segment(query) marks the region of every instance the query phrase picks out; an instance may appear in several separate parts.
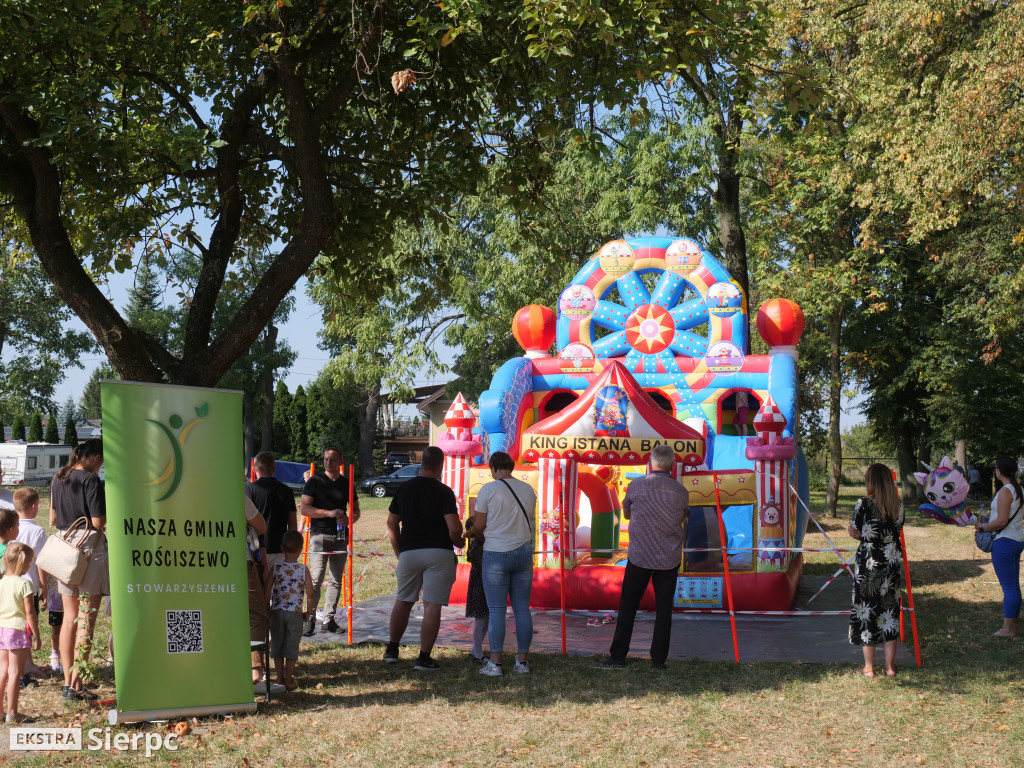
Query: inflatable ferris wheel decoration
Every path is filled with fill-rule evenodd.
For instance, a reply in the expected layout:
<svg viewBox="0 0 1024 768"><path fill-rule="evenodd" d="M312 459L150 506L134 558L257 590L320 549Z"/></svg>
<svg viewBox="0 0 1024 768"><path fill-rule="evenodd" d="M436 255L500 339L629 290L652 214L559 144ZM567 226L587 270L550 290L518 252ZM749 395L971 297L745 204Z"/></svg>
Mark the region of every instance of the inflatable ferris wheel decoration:
<svg viewBox="0 0 1024 768"><path fill-rule="evenodd" d="M646 386L692 384L694 373L708 372L721 373L739 371L747 348L745 297L724 266L692 240L650 237L608 242L579 272L559 298L557 332L559 357L577 362L576 369L583 372L584 360L593 360L591 371L600 372L603 360L616 358ZM654 275L653 288L649 288L643 275Z"/></svg>

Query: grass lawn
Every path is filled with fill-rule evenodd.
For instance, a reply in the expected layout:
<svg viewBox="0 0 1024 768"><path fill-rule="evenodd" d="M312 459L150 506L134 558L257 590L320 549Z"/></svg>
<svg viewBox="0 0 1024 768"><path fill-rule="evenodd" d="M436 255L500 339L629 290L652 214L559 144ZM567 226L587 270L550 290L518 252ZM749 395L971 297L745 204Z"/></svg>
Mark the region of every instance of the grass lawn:
<svg viewBox="0 0 1024 768"><path fill-rule="evenodd" d="M974 549L970 531L937 524L911 510L906 531L925 666L902 669L896 680L861 678L858 666L764 663L670 662L668 672L656 673L640 663L621 671L600 670L589 657L534 656L532 675L482 678L460 650L437 649L441 673L414 673L411 662L385 666L380 660L381 646L308 645L300 659L300 690L280 697L255 716L198 721L177 752L155 754L154 761L175 766L487 766L774 766L1024 766L1024 641L989 637L1001 624L1001 595L988 558ZM24 693L22 711L41 716L42 725L106 726L100 710L61 702L58 683L47 682ZM122 765L139 759L130 753L0 754L0 760L19 765ZM358 533L380 551L391 552L383 536L387 501L364 498ZM391 591L394 576L387 562L372 560L355 595L357 600ZM839 518L821 520L837 545L846 546L845 525L860 488L844 488ZM831 574L836 568L835 557L810 556L806 571ZM112 669L98 668L102 698L112 698ZM808 536L808 547L825 545L817 530ZM114 728L134 733L162 726ZM812 509L822 509L823 497L812 498ZM101 618L100 641L108 628Z"/></svg>

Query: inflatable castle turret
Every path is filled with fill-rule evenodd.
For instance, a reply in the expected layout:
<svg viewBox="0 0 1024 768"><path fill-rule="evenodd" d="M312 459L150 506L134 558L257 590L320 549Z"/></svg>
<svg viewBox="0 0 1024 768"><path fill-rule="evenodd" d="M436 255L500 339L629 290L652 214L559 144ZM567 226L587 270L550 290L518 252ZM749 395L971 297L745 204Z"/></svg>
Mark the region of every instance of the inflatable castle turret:
<svg viewBox="0 0 1024 768"><path fill-rule="evenodd" d="M748 459L754 460L758 503L757 547L782 548L787 546L790 518L790 493L787 463L796 457L796 445L793 437L783 437L782 433L786 426L786 419L769 395L756 415L754 422L756 437L748 440L745 452ZM769 565L781 571L787 567L787 552L758 550L758 557L761 563Z"/></svg>
<svg viewBox="0 0 1024 768"><path fill-rule="evenodd" d="M465 500L469 485L469 468L475 456L481 455L484 451L481 434L474 434L473 429L476 424L476 417L462 393L460 392L446 413L444 420L447 431L438 436L438 446L446 456L442 481L455 492L460 519L464 517Z"/></svg>

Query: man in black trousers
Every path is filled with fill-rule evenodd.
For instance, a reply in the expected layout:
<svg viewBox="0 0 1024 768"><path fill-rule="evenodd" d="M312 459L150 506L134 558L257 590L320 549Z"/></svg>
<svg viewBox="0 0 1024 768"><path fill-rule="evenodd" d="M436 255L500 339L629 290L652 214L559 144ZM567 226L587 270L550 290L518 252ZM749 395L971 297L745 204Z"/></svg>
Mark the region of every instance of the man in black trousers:
<svg viewBox="0 0 1024 768"><path fill-rule="evenodd" d="M636 612L649 582L653 582L656 606L656 617L650 653L652 668L664 670L670 642L673 601L681 558L685 531L683 525L688 514L688 491L670 475L674 459L672 447L660 444L651 453L651 474L631 482L623 502L623 515L630 521L628 558L623 579L618 618L609 655L603 665L607 667L624 667L633 630Z"/></svg>

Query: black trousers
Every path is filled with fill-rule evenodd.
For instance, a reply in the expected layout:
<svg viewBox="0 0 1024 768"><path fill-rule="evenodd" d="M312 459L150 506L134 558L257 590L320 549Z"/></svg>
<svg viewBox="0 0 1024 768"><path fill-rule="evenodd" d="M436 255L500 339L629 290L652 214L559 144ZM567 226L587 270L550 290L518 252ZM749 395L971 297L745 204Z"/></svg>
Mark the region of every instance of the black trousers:
<svg viewBox="0 0 1024 768"><path fill-rule="evenodd" d="M670 643L673 602L679 567L661 570L643 568L627 561L622 587L617 622L610 651L610 658L624 661L628 653L638 607L649 582L653 582L656 607L656 616L650 653L652 663L663 664L667 658Z"/></svg>

